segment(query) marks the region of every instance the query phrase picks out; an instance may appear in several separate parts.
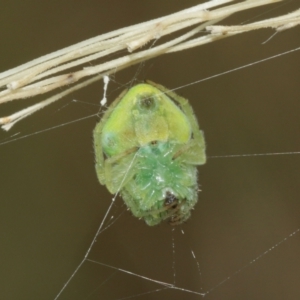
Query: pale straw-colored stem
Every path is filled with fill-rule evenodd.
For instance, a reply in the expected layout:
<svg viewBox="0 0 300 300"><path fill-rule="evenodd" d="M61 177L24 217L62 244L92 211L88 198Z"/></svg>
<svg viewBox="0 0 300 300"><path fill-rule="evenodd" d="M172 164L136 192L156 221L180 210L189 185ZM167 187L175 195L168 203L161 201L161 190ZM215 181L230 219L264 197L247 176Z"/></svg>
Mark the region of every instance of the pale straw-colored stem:
<svg viewBox="0 0 300 300"><path fill-rule="evenodd" d="M213 0L164 17L124 28L92 38L74 45L44 56L0 74L0 104L13 100L31 97L49 92L67 85L73 84L73 86L45 100L6 117L0 118L0 123L3 129L8 130L17 122L35 112L74 91L82 88L110 74L135 64L166 53L180 51L215 41L222 38L257 29L270 27L280 31L294 27L300 23L300 10L286 15L240 26L223 26L214 24L233 14L244 10L286 0L249 0L231 4L232 0ZM193 26L197 26L186 32L159 45L144 50L143 46L152 40L159 40L159 38ZM89 62L110 57L112 53L120 57L89 67L83 67ZM206 34L200 37L193 37L201 32ZM76 71L68 72L72 68ZM215 8L221 5L223 7Z"/></svg>

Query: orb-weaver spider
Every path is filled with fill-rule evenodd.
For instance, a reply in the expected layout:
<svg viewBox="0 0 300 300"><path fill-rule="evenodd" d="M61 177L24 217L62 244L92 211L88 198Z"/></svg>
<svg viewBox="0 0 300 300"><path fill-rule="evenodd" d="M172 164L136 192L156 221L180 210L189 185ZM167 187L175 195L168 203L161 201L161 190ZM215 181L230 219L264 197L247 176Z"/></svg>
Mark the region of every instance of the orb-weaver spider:
<svg viewBox="0 0 300 300"><path fill-rule="evenodd" d="M200 130L192 108L187 100L162 86L149 81L139 84L123 92L110 106L94 130L94 143L96 159L96 170L99 181L113 194L119 191L127 206L136 217L141 218L150 226L155 225L166 219L173 225L180 224L189 218L191 209L195 206L198 198L197 166L206 163L205 146L203 134Z"/></svg>

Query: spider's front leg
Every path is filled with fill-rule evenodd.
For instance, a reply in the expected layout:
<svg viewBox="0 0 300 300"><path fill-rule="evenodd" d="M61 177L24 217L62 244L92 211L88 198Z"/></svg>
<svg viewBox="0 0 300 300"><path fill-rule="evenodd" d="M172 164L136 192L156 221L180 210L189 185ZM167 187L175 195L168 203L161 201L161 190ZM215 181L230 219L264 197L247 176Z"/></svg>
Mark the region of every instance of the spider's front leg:
<svg viewBox="0 0 300 300"><path fill-rule="evenodd" d="M105 178L105 183L109 191L114 194L120 191L132 178L136 172L136 158L138 147L134 147L119 154L106 159L104 162L104 166L103 171Z"/></svg>
<svg viewBox="0 0 300 300"><path fill-rule="evenodd" d="M107 184L106 183L106 180L104 168L104 156L102 143L101 139L104 126L111 115L115 108L123 98L124 94L126 94L127 90L125 90L119 95L104 114L100 121L96 126L93 132L94 148L95 149L96 171L99 182L103 185Z"/></svg>

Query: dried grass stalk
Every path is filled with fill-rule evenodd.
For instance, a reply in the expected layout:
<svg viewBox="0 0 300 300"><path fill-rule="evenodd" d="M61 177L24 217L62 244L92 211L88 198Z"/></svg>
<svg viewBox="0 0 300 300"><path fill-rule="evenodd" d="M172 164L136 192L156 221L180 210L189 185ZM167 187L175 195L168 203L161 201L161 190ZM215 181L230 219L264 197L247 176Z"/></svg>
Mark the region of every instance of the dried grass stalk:
<svg viewBox="0 0 300 300"><path fill-rule="evenodd" d="M80 89L110 74L135 64L166 53L180 51L212 42L216 40L252 30L271 27L280 32L300 24L300 10L278 17L240 26L218 26L214 24L233 14L244 10L285 0L249 0L231 4L232 0L213 0L173 14L153 20L106 33L41 57L0 74L0 104L17 99L22 99L49 92L67 85L73 84L73 86L41 102L26 108L9 116L0 118L0 124L4 130L9 130L15 123L76 90ZM185 33L176 37L171 36L170 40L147 49L142 47L152 40L157 40L161 37L174 33L183 29L188 29ZM100 58L104 60L112 54L119 54L119 57L90 67L82 67L89 62L92 62ZM194 37L199 33L205 30L206 34L199 37ZM71 67L79 70L70 72ZM125 50L126 54L122 56Z"/></svg>

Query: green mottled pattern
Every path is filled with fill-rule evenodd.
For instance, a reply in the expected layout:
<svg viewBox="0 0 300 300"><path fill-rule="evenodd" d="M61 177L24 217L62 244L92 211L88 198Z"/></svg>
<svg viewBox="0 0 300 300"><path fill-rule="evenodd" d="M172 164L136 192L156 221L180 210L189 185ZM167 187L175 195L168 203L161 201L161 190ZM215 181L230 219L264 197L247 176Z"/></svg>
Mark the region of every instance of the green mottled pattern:
<svg viewBox="0 0 300 300"><path fill-rule="evenodd" d="M175 160L172 159L178 148L178 145L171 142L160 142L153 145L151 144L144 146L139 149L135 159L136 160L135 167L138 171L123 189L121 193L128 207L137 208L137 210L132 209L132 213L138 217L144 216L145 221L149 225L154 225L160 222L168 216L168 210L158 211L164 208L166 192L169 191L176 195L178 199L178 205L182 205L180 208L182 217L187 219L190 214L190 210L193 208L197 201L197 170L195 166L188 164L182 163L179 159Z"/></svg>

